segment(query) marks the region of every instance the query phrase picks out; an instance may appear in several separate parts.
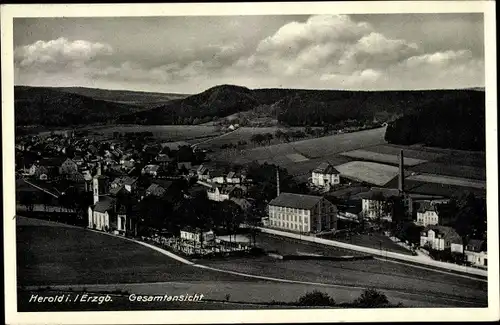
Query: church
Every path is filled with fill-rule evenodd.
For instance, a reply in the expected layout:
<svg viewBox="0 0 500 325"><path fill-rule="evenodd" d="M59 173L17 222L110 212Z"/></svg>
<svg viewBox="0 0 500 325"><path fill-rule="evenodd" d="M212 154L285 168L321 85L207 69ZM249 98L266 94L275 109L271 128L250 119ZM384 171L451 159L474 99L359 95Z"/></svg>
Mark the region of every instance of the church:
<svg viewBox="0 0 500 325"><path fill-rule="evenodd" d="M88 228L114 233L115 234L124 235L128 232L136 232L136 223L131 214L131 208L127 208L122 199L119 195L113 195L110 191L110 185L109 178L106 176L101 174L100 166L97 167L97 174L92 178L93 198L93 205L89 206L88 211Z"/></svg>

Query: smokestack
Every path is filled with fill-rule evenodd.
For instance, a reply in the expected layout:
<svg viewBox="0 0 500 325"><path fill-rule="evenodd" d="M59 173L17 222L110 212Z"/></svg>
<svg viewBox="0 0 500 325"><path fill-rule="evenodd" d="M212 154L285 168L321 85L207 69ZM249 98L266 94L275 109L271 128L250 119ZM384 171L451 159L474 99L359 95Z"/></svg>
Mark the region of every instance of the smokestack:
<svg viewBox="0 0 500 325"><path fill-rule="evenodd" d="M277 187L277 196L281 195L280 194L280 186L279 171L279 167L277 167L276 170Z"/></svg>
<svg viewBox="0 0 500 325"><path fill-rule="evenodd" d="M398 188L401 195L404 191L404 161L403 150L400 151L399 168L399 181Z"/></svg>

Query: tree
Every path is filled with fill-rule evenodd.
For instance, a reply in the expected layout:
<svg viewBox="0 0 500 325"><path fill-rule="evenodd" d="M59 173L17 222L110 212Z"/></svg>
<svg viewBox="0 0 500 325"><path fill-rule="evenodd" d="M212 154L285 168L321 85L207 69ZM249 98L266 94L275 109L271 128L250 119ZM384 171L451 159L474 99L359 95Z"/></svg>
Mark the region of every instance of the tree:
<svg viewBox="0 0 500 325"><path fill-rule="evenodd" d="M389 303L389 302L385 294L382 293L374 289L366 289L368 290L364 290L360 297L355 300L354 304L360 307L367 308L386 307Z"/></svg>
<svg viewBox="0 0 500 325"><path fill-rule="evenodd" d="M315 290L311 292L309 292L299 298L298 303L299 305L304 306L333 306L336 304L334 299L329 296L328 294Z"/></svg>

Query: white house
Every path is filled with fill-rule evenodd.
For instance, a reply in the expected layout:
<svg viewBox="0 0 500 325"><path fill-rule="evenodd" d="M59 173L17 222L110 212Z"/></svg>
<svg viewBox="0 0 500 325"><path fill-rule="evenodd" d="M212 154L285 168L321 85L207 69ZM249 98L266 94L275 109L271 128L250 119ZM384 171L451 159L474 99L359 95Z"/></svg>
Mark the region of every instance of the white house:
<svg viewBox="0 0 500 325"><path fill-rule="evenodd" d="M268 224L270 227L293 231L308 233L314 233L333 230L337 228L337 211L336 206L321 196L317 196L289 193L282 193L268 204L268 213L269 219Z"/></svg>
<svg viewBox="0 0 500 325"><path fill-rule="evenodd" d="M180 236L181 240L184 240L195 243L201 243L201 242L205 243L213 241L215 239L215 235L213 231L211 230L206 230L187 228L185 228L180 231Z"/></svg>
<svg viewBox="0 0 500 325"><path fill-rule="evenodd" d="M466 261L473 265L483 267L487 267L487 254L484 240L471 239L468 243L465 248Z"/></svg>
<svg viewBox="0 0 500 325"><path fill-rule="evenodd" d="M417 220L415 224L420 225L425 227L429 225L438 225L439 223L439 214L436 205L428 203L429 202L422 202L420 205L419 209L417 211Z"/></svg>
<svg viewBox="0 0 500 325"><path fill-rule="evenodd" d="M462 242L461 238L454 229L450 227L441 226L437 226L428 226L421 232L420 243L421 247L433 249L438 250L452 249L452 245L454 243L452 252L457 252L458 254L461 250Z"/></svg>
<svg viewBox="0 0 500 325"><path fill-rule="evenodd" d="M333 166L328 163L322 163L316 168L312 172L312 183L317 186L322 187L331 187L329 186L340 184L340 172L333 167Z"/></svg>
<svg viewBox="0 0 500 325"><path fill-rule="evenodd" d="M372 188L369 192L363 193L359 196L362 198L362 208L361 213L365 218L374 219L379 219L390 221L392 220L392 208L390 202L390 197L397 197L400 195L398 189L380 188Z"/></svg>
<svg viewBox="0 0 500 325"><path fill-rule="evenodd" d="M154 165L150 164L151 165L147 165L142 169L141 174L144 175L157 176L159 168L159 166L158 165Z"/></svg>

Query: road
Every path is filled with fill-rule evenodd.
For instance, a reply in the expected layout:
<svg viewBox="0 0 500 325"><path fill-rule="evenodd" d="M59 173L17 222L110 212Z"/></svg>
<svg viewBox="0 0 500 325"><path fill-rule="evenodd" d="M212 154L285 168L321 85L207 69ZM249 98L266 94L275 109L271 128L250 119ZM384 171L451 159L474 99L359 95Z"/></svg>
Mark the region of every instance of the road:
<svg viewBox="0 0 500 325"><path fill-rule="evenodd" d="M18 259L18 286L30 289L49 286L54 289L63 289L69 286L74 290L85 288L89 290L108 290L116 288L142 294L201 292L211 299L224 299L228 293L233 301L259 302L272 300L281 301L294 301L304 293L316 289L328 293L338 302L352 301L366 288L376 288L384 292L392 302L414 307L479 307L487 305L487 282L446 274L378 260L347 262L313 261L280 261L268 257L223 259L208 261L199 260L190 266L151 249L123 239L71 227L61 227L49 222L40 222L18 217L17 255Z"/></svg>

